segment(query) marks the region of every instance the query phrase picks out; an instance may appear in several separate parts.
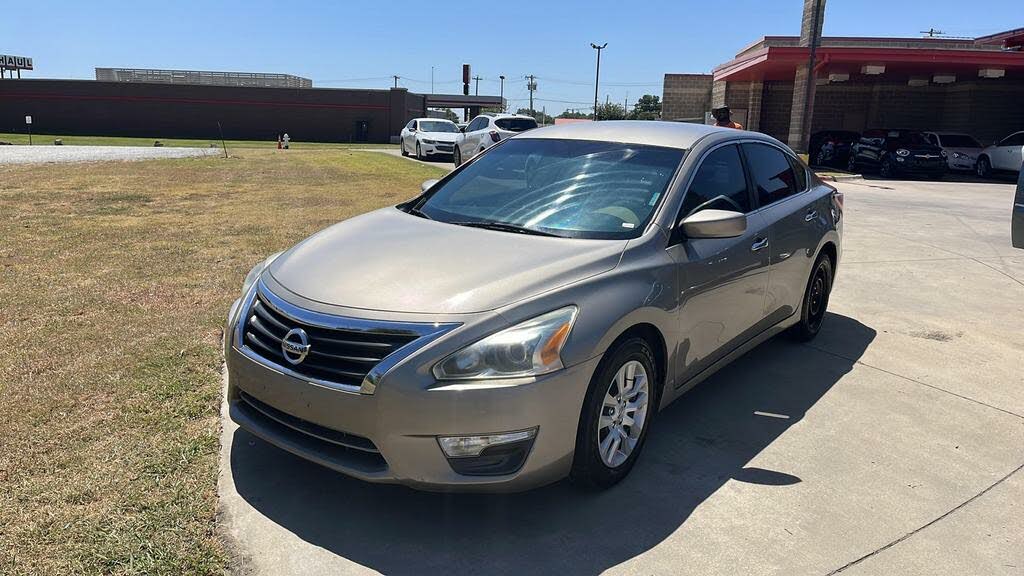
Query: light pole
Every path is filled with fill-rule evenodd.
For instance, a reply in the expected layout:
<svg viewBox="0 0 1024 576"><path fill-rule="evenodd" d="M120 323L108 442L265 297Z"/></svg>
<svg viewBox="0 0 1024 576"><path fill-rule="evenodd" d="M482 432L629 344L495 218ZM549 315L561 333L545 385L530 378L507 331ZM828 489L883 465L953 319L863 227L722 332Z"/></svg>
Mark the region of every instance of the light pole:
<svg viewBox="0 0 1024 576"><path fill-rule="evenodd" d="M591 47L597 51L597 60L595 80L594 112L594 120L598 121L598 93L599 83L600 65L601 51L607 46L607 42L599 46L595 43L591 43Z"/></svg>
<svg viewBox="0 0 1024 576"><path fill-rule="evenodd" d="M506 109L503 97L503 85L505 78L504 74L499 76L500 84L500 98L502 105L502 111L504 112Z"/></svg>

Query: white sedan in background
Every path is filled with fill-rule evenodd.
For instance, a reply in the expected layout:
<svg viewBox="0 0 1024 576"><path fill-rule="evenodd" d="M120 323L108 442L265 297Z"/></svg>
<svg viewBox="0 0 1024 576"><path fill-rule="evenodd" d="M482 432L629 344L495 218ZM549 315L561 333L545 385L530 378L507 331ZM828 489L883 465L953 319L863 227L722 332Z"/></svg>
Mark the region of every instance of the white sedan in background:
<svg viewBox="0 0 1024 576"><path fill-rule="evenodd" d="M993 171L999 171L1020 172L1024 161L1024 131L1017 132L986 148L979 155L976 167L976 172L979 177L989 177Z"/></svg>
<svg viewBox="0 0 1024 576"><path fill-rule="evenodd" d="M500 141L519 133L539 127L534 117L524 115L500 113L485 113L477 116L464 128L462 137L458 140L453 159L456 167Z"/></svg>
<svg viewBox="0 0 1024 576"><path fill-rule="evenodd" d="M923 132L927 139L934 144L940 147L946 152L949 170L959 170L974 171L979 154L984 147L978 140L968 134L948 132Z"/></svg>
<svg viewBox="0 0 1024 576"><path fill-rule="evenodd" d="M445 119L427 118L416 118L409 121L402 130L400 136L401 155L406 156L413 154L419 159L425 159L432 155L452 155L456 142L462 134L455 123Z"/></svg>

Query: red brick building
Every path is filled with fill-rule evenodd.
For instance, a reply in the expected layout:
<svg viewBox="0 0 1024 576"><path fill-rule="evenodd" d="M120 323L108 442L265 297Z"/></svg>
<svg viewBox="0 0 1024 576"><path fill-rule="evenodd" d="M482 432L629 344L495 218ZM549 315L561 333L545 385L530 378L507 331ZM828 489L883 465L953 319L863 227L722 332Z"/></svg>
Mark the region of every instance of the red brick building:
<svg viewBox="0 0 1024 576"><path fill-rule="evenodd" d="M1024 127L1024 27L976 39L823 37L817 51L815 74L816 90L810 132L826 129L864 130L870 128L892 127L966 132L987 143ZM710 108L728 104L735 119L750 129L767 133L799 149L799 127L803 106L803 85L809 53L806 40L795 36L768 36L741 50L734 59L715 68L712 74L665 74L663 98L663 119L702 122Z"/></svg>

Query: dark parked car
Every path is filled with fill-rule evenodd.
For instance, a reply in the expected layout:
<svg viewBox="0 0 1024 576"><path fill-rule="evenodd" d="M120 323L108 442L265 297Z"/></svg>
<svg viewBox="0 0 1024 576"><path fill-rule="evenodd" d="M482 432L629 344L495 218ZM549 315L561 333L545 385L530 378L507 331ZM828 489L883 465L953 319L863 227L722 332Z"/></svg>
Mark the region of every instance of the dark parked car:
<svg viewBox="0 0 1024 576"><path fill-rule="evenodd" d="M851 146L860 139L860 133L855 131L835 130L826 130L812 134L809 141L810 160L812 164L822 166L847 167Z"/></svg>
<svg viewBox="0 0 1024 576"><path fill-rule="evenodd" d="M857 142L852 146L847 167L850 172L876 170L884 179L903 175L919 175L934 178L942 178L948 170L947 153L933 143L920 131L893 129L886 130L874 129L865 132Z"/></svg>

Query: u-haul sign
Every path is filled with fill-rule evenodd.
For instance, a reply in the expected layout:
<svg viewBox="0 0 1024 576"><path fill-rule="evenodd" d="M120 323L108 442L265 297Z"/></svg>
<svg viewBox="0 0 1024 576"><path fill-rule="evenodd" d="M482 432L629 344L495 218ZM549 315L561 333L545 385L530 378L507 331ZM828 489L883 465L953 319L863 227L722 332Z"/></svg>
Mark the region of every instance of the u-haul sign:
<svg viewBox="0 0 1024 576"><path fill-rule="evenodd" d="M20 56L6 55L0 55L0 68L12 70L33 70L33 63L32 58Z"/></svg>

